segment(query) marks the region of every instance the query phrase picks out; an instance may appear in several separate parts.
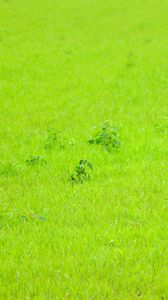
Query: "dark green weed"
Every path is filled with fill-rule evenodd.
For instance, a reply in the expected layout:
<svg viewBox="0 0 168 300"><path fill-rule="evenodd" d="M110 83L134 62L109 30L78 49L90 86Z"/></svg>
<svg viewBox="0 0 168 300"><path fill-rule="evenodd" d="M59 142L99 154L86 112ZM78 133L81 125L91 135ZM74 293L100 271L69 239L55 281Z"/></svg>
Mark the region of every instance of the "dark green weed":
<svg viewBox="0 0 168 300"><path fill-rule="evenodd" d="M64 142L59 133L56 129L52 128L51 128L47 130L47 135L46 139L44 143L44 148L47 150L51 150L57 146L61 149L63 149L65 145L64 146Z"/></svg>
<svg viewBox="0 0 168 300"><path fill-rule="evenodd" d="M35 155L37 156L31 156L30 158L26 160L26 164L30 166L45 165L47 164L46 158L43 156Z"/></svg>
<svg viewBox="0 0 168 300"><path fill-rule="evenodd" d="M79 164L75 167L75 173L71 175L71 180L74 182L79 182L83 183L84 181L88 181L90 178L90 174L93 169L93 165L87 160L80 160Z"/></svg>
<svg viewBox="0 0 168 300"><path fill-rule="evenodd" d="M108 149L112 149L110 148L116 149L120 148L121 144L120 138L118 130L118 128L112 126L111 122L107 121L102 125L102 126L101 130L98 131L87 141L91 144L95 144L104 146Z"/></svg>

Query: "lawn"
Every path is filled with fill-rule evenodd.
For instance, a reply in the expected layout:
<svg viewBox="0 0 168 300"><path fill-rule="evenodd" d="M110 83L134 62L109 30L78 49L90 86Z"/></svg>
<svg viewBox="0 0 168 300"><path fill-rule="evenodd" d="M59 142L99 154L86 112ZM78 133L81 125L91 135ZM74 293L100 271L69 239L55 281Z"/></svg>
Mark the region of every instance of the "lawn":
<svg viewBox="0 0 168 300"><path fill-rule="evenodd" d="M168 0L162 0L23 0L0 0L0 300L54 300L69 299L132 300L137 299L164 300L168 299L168 246L168 216L167 212L168 194L167 173L168 150Z"/></svg>

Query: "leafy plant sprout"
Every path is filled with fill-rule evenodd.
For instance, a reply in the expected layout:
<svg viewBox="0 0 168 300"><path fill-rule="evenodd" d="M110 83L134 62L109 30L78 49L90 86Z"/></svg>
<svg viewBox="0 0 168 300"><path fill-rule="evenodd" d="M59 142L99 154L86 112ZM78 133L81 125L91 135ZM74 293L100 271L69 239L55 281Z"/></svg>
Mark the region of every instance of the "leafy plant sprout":
<svg viewBox="0 0 168 300"><path fill-rule="evenodd" d="M28 159L26 160L26 164L30 166L42 165L46 165L47 163L47 162L44 156L43 156L35 155L37 156L32 156Z"/></svg>
<svg viewBox="0 0 168 300"><path fill-rule="evenodd" d="M93 169L93 165L87 160L84 159L80 160L78 165L75 168L75 173L71 175L71 180L74 182L79 182L83 183L84 181L88 181L90 178L90 171L94 170Z"/></svg>
<svg viewBox="0 0 168 300"><path fill-rule="evenodd" d="M53 128L49 128L47 131L47 135L46 139L44 143L44 149L48 150L52 150L53 149L57 146L61 149L64 149L65 147L65 141L61 136L59 132L55 129Z"/></svg>
<svg viewBox="0 0 168 300"><path fill-rule="evenodd" d="M53 148L58 142L58 136L56 130L53 128L51 128L47 130L47 136L44 146L45 149L49 149L48 150Z"/></svg>
<svg viewBox="0 0 168 300"><path fill-rule="evenodd" d="M106 121L102 126L101 130L97 131L88 141L90 144L95 144L104 146L109 150L113 148L114 149L118 149L121 145L119 133L118 130L119 132L118 128L112 126L111 122L110 121Z"/></svg>

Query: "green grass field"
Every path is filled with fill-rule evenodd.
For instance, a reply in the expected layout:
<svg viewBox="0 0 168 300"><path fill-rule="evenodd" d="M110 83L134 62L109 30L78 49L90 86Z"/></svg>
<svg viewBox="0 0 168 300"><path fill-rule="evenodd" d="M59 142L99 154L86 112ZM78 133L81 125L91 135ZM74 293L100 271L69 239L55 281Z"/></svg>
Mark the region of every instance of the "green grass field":
<svg viewBox="0 0 168 300"><path fill-rule="evenodd" d="M167 195L168 125L168 0L162 0L36 0L0 0L0 248L0 300L65 299L132 300L137 299L168 300L168 250L167 246L168 234ZM87 141L99 131L106 120L110 121L113 127L118 127L118 140L121 144L119 148ZM93 165L93 171L87 166L90 177L80 179L75 169L84 158Z"/></svg>

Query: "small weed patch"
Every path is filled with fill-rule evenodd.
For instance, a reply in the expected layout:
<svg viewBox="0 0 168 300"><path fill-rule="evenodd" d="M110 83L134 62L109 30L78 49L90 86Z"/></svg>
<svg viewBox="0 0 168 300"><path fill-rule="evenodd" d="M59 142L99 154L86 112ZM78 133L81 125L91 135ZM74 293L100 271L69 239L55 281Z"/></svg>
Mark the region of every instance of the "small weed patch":
<svg viewBox="0 0 168 300"><path fill-rule="evenodd" d="M112 149L118 149L121 145L120 139L118 131L118 128L112 126L112 124L108 121L106 121L102 126L101 130L100 130L93 135L88 141L91 144L103 145L104 146L108 149L114 148Z"/></svg>
<svg viewBox="0 0 168 300"><path fill-rule="evenodd" d="M51 150L57 146L61 149L65 148L64 147L64 142L62 138L61 138L59 133L58 133L56 129L52 128L51 128L47 130L47 135L46 139L44 143L44 148L47 150Z"/></svg>
<svg viewBox="0 0 168 300"><path fill-rule="evenodd" d="M46 218L45 217L40 215L36 215L35 213L26 213L20 216L20 220L23 222L36 221L40 221L45 222L46 220Z"/></svg>
<svg viewBox="0 0 168 300"><path fill-rule="evenodd" d="M32 156L28 159L26 160L26 164L30 166L45 165L47 164L46 158L44 156L40 156L36 155L38 156Z"/></svg>
<svg viewBox="0 0 168 300"><path fill-rule="evenodd" d="M88 181L90 178L90 173L93 169L93 165L87 160L80 160L79 164L77 165L75 169L75 173L72 175L71 176L71 180L74 182L79 182L83 183L84 181Z"/></svg>

